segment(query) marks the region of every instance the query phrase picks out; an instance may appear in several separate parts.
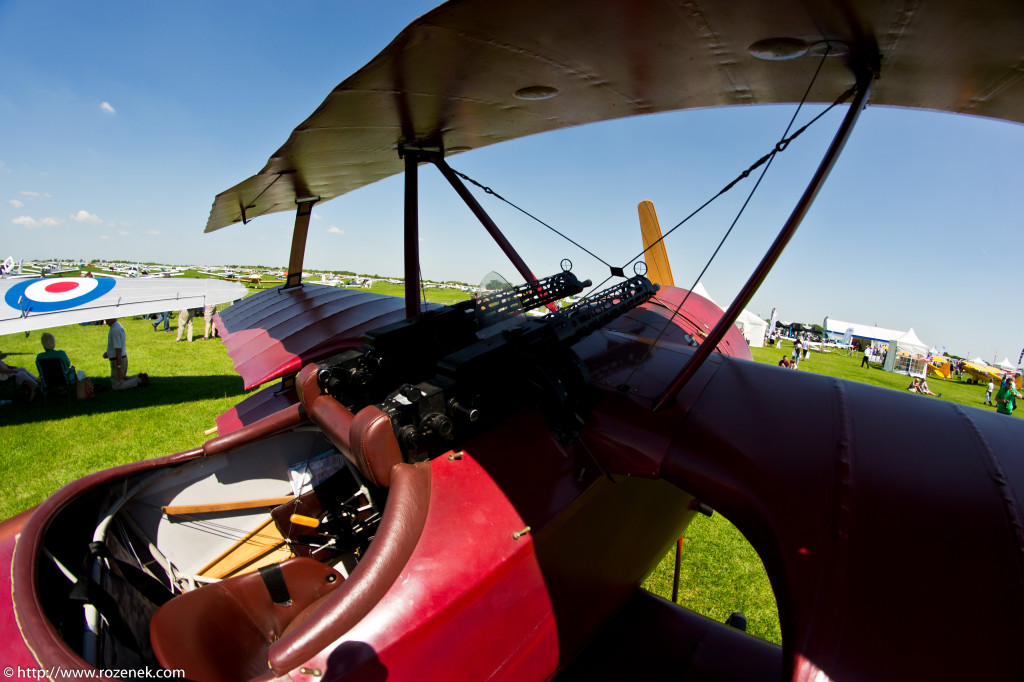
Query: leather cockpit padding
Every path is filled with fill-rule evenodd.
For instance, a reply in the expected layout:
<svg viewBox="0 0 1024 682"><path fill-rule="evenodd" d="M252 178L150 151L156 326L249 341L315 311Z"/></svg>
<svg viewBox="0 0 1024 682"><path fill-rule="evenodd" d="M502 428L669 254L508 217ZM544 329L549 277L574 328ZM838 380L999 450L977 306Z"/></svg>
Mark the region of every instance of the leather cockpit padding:
<svg viewBox="0 0 1024 682"><path fill-rule="evenodd" d="M378 487L388 487L390 474L393 466L403 461L400 447L394 432L390 418L375 405L369 405L360 410L354 417L351 424L349 440L352 452L352 457L359 468L360 472Z"/></svg>
<svg viewBox="0 0 1024 682"><path fill-rule="evenodd" d="M247 680L268 673L267 649L306 607L339 588L343 583L342 576L333 569L312 559L299 557L287 560L279 565L291 602L287 606L275 604L260 574L253 572L230 578L175 597L159 608L150 623L150 640L160 665L170 670L181 669L187 678L196 682L211 680Z"/></svg>
<svg viewBox="0 0 1024 682"><path fill-rule="evenodd" d="M271 667L276 675L283 675L301 665L336 640L357 623L376 605L400 575L417 544L426 520L430 498L430 463L394 465L389 477L391 484L381 523L367 552L340 589L308 607L293 620L280 640L271 645L268 653Z"/></svg>
<svg viewBox="0 0 1024 682"><path fill-rule="evenodd" d="M304 367L297 376L296 386L300 401L311 421L320 428L331 441L371 484L383 488L388 488L391 467L403 461L402 454L389 417L375 405L369 405L363 408L355 415L320 387L317 380L318 366L311 364Z"/></svg>
<svg viewBox="0 0 1024 682"><path fill-rule="evenodd" d="M356 464L352 457L349 436L353 415L350 411L322 389L317 382L318 366L311 364L302 368L296 378L296 387L300 402L312 422L319 427L337 448L351 461Z"/></svg>

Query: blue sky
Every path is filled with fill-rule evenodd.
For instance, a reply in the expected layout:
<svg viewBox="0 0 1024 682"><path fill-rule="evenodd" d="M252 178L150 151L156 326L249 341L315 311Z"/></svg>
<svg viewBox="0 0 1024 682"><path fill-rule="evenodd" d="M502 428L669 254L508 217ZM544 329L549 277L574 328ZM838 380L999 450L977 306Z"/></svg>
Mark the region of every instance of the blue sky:
<svg viewBox="0 0 1024 682"><path fill-rule="evenodd" d="M202 232L214 196L254 173L341 80L372 58L399 30L435 4L428 0L149 3L0 0L0 257L129 259L184 264L286 264L292 217L281 213L207 235ZM820 323L824 317L897 329L913 327L924 342L957 353L1016 361L1024 344L1016 271L1024 245L1024 126L960 116L869 107L802 228L749 307L767 318L774 306L782 319ZM450 163L580 242L609 262L621 265L640 250L636 204L650 198L666 231L773 146L793 112L790 107L773 106L649 116L538 136L454 156ZM393 178L317 207L308 242L306 266L384 275L401 273L401 179ZM721 305L729 303L797 200L842 116L833 111L780 157L702 282ZM477 281L493 268L514 280L514 271L435 172L421 171L422 270L427 278ZM538 275L552 274L566 256L580 275L603 281L605 266L486 196L480 199ZM678 285L690 286L750 189L748 180L670 238L667 247Z"/></svg>

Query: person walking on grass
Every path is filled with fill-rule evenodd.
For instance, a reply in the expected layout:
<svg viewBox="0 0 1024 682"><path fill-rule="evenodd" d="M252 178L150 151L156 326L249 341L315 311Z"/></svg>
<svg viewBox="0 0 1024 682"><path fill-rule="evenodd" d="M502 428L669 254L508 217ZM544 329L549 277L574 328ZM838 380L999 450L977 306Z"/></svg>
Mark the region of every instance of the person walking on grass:
<svg viewBox="0 0 1024 682"><path fill-rule="evenodd" d="M109 327L108 334L107 349L102 356L110 361L111 371L111 385L114 390L124 390L140 386L149 386L148 374L143 373L127 376L128 364L126 349L126 337L124 328L115 318L104 321Z"/></svg>
<svg viewBox="0 0 1024 682"><path fill-rule="evenodd" d="M994 382L990 378L984 398L984 404L991 406L993 405L992 401L992 397L994 390Z"/></svg>
<svg viewBox="0 0 1024 682"><path fill-rule="evenodd" d="M1016 399L1023 397L1016 389L1013 377L1007 379L999 390L996 396L996 412L1003 414L1012 415L1013 410L1016 408Z"/></svg>
<svg viewBox="0 0 1024 682"><path fill-rule="evenodd" d="M187 339L190 344L193 340L193 310L184 308L179 311L178 320L178 328L176 341L181 342L187 326Z"/></svg>

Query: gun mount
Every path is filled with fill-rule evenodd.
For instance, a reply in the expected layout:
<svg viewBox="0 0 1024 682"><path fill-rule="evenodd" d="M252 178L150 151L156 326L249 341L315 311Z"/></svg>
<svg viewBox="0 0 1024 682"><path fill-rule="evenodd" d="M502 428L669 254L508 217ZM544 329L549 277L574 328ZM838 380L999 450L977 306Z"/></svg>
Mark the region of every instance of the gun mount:
<svg viewBox="0 0 1024 682"><path fill-rule="evenodd" d="M584 421L592 400L588 370L570 346L620 315L648 300L658 288L642 276L633 277L561 310L539 318L515 314L579 292L591 283L582 283L568 271L548 278L449 306L367 333L364 346L319 363L318 385L353 412L375 403L389 418L407 461L421 461L445 452L495 424L519 407L531 405L543 411L552 429L561 437L570 437ZM487 333L498 320L503 322L497 332Z"/></svg>

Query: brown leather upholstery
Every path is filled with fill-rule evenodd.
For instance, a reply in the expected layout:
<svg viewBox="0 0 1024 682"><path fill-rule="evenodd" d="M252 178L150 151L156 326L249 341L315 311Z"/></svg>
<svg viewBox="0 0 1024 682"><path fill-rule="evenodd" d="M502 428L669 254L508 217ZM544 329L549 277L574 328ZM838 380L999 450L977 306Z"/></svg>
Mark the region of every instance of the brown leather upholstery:
<svg viewBox="0 0 1024 682"><path fill-rule="evenodd" d="M318 367L310 363L300 371L296 380L296 388L302 404L311 421L319 427L331 441L372 485L384 488L389 486L390 471L394 465L403 461L401 451L390 421L386 414L374 405L366 406L355 415L319 387L316 378Z"/></svg>
<svg viewBox="0 0 1024 682"><path fill-rule="evenodd" d="M296 404L287 407L236 430L209 440L204 443L202 448L205 455L210 456L222 453L248 443L267 437L284 430L296 427L308 421L300 405Z"/></svg>
<svg viewBox="0 0 1024 682"><path fill-rule="evenodd" d="M308 558L293 558L279 564L292 602L288 605L281 605L274 602L260 574L253 572L208 585L173 598L158 609L150 623L150 640L158 660L167 669L183 669L188 679L198 682L218 680L247 680L268 673L267 649L308 606L343 585L342 576L330 567Z"/></svg>
<svg viewBox="0 0 1024 682"><path fill-rule="evenodd" d="M378 487L388 487L390 474L393 466L402 462L402 454L389 417L374 404L365 407L356 414L350 426L350 441L352 457L362 474Z"/></svg>
<svg viewBox="0 0 1024 682"><path fill-rule="evenodd" d="M336 640L365 616L390 588L400 574L416 546L426 520L430 496L430 464L426 463L412 464L396 464L389 475L391 485L381 524L367 552L341 588L308 607L291 622L284 636L269 647L269 661L275 674L283 675L301 664Z"/></svg>
<svg viewBox="0 0 1024 682"><path fill-rule="evenodd" d="M304 367L296 377L296 387L300 400L312 422L317 425L340 451L351 460L351 449L349 443L349 432L353 416L350 411L322 390L317 383L316 376L318 369L316 365L311 364Z"/></svg>

